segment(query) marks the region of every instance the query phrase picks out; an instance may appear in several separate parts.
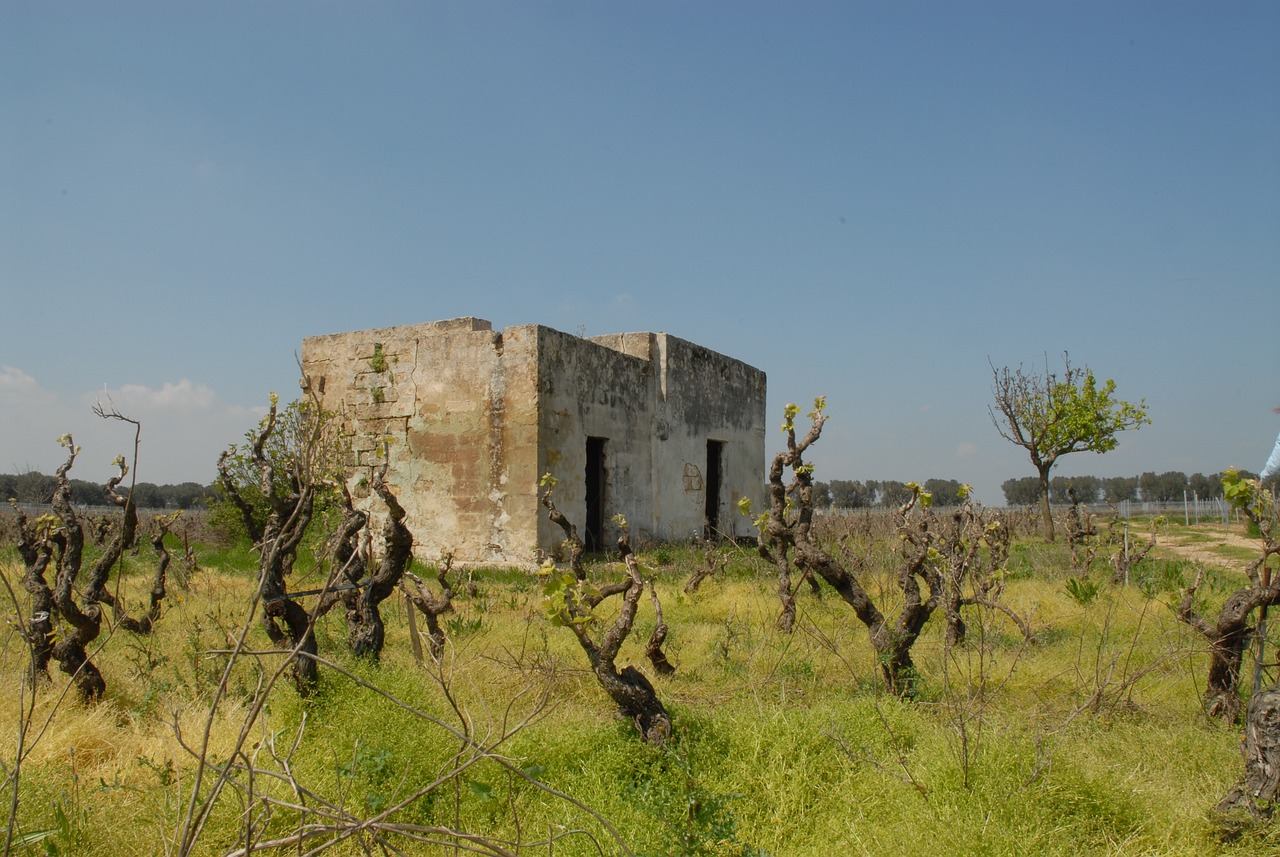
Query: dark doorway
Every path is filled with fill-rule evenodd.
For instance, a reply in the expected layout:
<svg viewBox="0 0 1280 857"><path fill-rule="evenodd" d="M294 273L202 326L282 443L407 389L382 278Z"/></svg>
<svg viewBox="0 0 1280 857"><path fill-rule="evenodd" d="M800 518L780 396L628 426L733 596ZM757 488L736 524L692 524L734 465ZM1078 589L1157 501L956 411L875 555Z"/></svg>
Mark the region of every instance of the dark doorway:
<svg viewBox="0 0 1280 857"><path fill-rule="evenodd" d="M604 549L605 444L606 438L588 437L586 447L585 493L586 501L585 544L588 551L599 551Z"/></svg>
<svg viewBox="0 0 1280 857"><path fill-rule="evenodd" d="M720 527L720 506L722 482L722 465L724 442L707 440L706 463L704 483L705 493L705 537L709 539L717 538Z"/></svg>

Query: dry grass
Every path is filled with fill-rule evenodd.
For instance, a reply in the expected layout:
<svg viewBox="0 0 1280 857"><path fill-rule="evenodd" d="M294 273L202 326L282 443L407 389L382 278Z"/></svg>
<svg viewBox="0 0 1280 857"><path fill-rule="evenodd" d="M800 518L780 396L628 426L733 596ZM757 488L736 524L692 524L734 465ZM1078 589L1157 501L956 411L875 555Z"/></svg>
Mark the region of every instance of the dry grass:
<svg viewBox="0 0 1280 857"><path fill-rule="evenodd" d="M999 613L970 614L971 640L961 649L947 650L935 620L916 646L924 694L914 705L884 695L865 631L833 594L817 599L802 588L797 632L786 636L773 629L778 605L766 570L742 553L691 597L681 592L696 552L653 561L671 633L667 653L679 670L655 684L676 717L677 739L664 751L642 746L614 716L570 634L545 622L535 581L509 572L476 575L481 591L458 601L442 682L412 662L402 603L388 602L388 651L380 668L344 657L345 627L336 612L321 628L321 652L366 681L456 726L446 689L476 735L494 734L531 710L544 687L554 708L502 746L509 757L542 781L593 806L615 825L635 853L660 854L1216 854L1221 848L1207 827L1206 813L1239 774L1238 733L1203 719L1198 698L1205 665L1198 638L1172 618L1173 592L1103 587L1094 601L1080 605L1064 590L1065 551L1029 545L1019 555L1004 598L1038 633L1032 645ZM151 640L112 636L95 658L108 680L107 700L89 710L64 697L65 677L42 687L31 710L18 813L19 833L48 835L16 853L167 854L187 803L194 762L175 737L174 717L190 742L203 728L226 649L242 626L251 583L241 572L203 571L169 605ZM353 812L374 815L446 769L458 739L328 668L318 697L304 703L283 683L272 691L248 746L267 770L279 769L266 752L302 737L291 765L298 782ZM621 853L598 821L492 766L477 766L455 783L402 809L399 817L420 823L444 821L524 841L564 827L590 829L605 853ZM212 720L211 756L225 761L272 657L240 663ZM0 756L11 771L25 692L20 681L25 653L11 626L0 656L0 729L7 738ZM196 853L224 854L242 833L243 802L228 792ZM620 661L638 660L652 617L644 611ZM554 854L599 854L586 836L558 842ZM893 587L883 567L870 588L891 606ZM1278 846L1265 836L1236 846L1241 855ZM298 816L279 811L268 829L290 831ZM142 600L142 577L128 579L126 597ZM444 849L408 844L405 854L444 854ZM249 647L268 647L255 625ZM360 853L350 842L332 853Z"/></svg>

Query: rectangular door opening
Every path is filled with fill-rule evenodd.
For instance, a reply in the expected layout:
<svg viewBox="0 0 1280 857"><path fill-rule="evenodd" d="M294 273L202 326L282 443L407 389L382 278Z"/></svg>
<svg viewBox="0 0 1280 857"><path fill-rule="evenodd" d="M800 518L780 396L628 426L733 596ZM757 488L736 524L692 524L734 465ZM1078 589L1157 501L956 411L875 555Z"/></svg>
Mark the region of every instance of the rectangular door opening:
<svg viewBox="0 0 1280 857"><path fill-rule="evenodd" d="M706 447L706 464L704 480L705 498L704 527L704 536L708 539L718 538L720 530L720 515L724 442L708 440Z"/></svg>
<svg viewBox="0 0 1280 857"><path fill-rule="evenodd" d="M605 467L605 452L606 438L588 437L586 447L585 491L586 501L585 544L587 551L600 551L604 549L605 493L606 478Z"/></svg>

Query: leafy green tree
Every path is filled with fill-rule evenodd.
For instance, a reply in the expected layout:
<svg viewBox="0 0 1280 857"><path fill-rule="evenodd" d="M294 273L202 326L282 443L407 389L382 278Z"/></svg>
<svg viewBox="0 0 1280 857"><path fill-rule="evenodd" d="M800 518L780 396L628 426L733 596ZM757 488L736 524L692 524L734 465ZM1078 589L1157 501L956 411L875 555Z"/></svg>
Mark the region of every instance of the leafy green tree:
<svg viewBox="0 0 1280 857"><path fill-rule="evenodd" d="M934 479L926 480L923 487L926 492L932 495L934 507L952 507L961 505L967 494L967 488L955 479Z"/></svg>
<svg viewBox="0 0 1280 857"><path fill-rule="evenodd" d="M158 485L148 482L137 482L133 488L133 499L138 508L151 509L161 509L166 507L166 498L164 493Z"/></svg>
<svg viewBox="0 0 1280 857"><path fill-rule="evenodd" d="M211 486L205 486L195 482L185 482L175 485L166 485L160 486L166 500L165 504L167 508L188 509L197 504L216 500L217 494L215 489Z"/></svg>
<svg viewBox="0 0 1280 857"><path fill-rule="evenodd" d="M1068 495L1068 490L1072 490L1078 503L1088 504L1097 502L1102 496L1102 483L1097 477L1089 476L1074 476L1070 477L1058 476L1052 478L1050 483L1051 497L1055 503L1068 503L1072 502Z"/></svg>
<svg viewBox="0 0 1280 857"><path fill-rule="evenodd" d="M1103 496L1105 500L1112 502L1132 501L1137 499L1138 481L1136 477L1111 477L1103 480Z"/></svg>
<svg viewBox="0 0 1280 857"><path fill-rule="evenodd" d="M1028 506L1033 505L1038 501L1040 489L1039 480L1035 477L1008 478L1001 485L1002 491L1005 497L1006 505L1011 506Z"/></svg>
<svg viewBox="0 0 1280 857"><path fill-rule="evenodd" d="M1142 500L1148 502L1174 502L1183 500L1188 484L1186 473L1178 471L1170 471L1159 474L1152 472L1145 472L1138 477L1138 484Z"/></svg>
<svg viewBox="0 0 1280 857"><path fill-rule="evenodd" d="M1200 473L1195 473L1188 478L1187 487L1197 498L1203 500L1216 498L1222 496L1222 475L1218 473L1207 475Z"/></svg>
<svg viewBox="0 0 1280 857"><path fill-rule="evenodd" d="M133 496L138 507L156 508L187 509L194 505L215 502L219 498L215 486L189 482L158 485L140 481L134 488ZM21 475L0 474L0 501L12 498L20 502L35 503L49 503L57 484L55 478L31 470ZM79 479L69 479L72 503L81 506L94 506L111 505L113 501L100 483Z"/></svg>
<svg viewBox="0 0 1280 857"><path fill-rule="evenodd" d="M1044 374L992 365L995 405L988 408L994 425L1001 436L1026 450L1039 477L1042 514L1046 541L1054 541L1054 529L1050 503L1049 478L1052 468L1063 455L1084 451L1103 453L1116 448L1119 432L1137 429L1150 422L1145 401L1135 404L1114 398L1115 382L1109 379L1100 384L1089 367L1073 367L1065 351L1062 373L1046 368Z"/></svg>
<svg viewBox="0 0 1280 857"><path fill-rule="evenodd" d="M105 505L110 502L101 484L78 479L70 479L71 501L76 504L87 506L98 506Z"/></svg>
<svg viewBox="0 0 1280 857"><path fill-rule="evenodd" d="M850 480L832 480L830 484L832 497L832 504L841 508L864 508L874 504L874 492L861 482Z"/></svg>
<svg viewBox="0 0 1280 857"><path fill-rule="evenodd" d="M877 506L895 508L901 506L910 501L917 492L906 483L895 480L883 480L878 483L878 489Z"/></svg>

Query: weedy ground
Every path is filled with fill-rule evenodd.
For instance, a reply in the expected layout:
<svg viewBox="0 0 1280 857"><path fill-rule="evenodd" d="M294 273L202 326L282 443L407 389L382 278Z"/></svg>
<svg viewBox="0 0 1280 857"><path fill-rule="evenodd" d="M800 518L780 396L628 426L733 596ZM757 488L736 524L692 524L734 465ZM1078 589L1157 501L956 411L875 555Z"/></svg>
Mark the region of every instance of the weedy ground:
<svg viewBox="0 0 1280 857"><path fill-rule="evenodd" d="M885 694L865 630L832 592L816 597L800 586L797 631L779 634L771 569L749 550L726 545L727 566L690 595L682 585L703 557L700 547L662 546L640 556L662 599L675 675L656 678L641 656L654 619L645 602L621 660L645 669L676 720L675 735L665 748L646 747L615 715L569 631L546 621L536 574L500 569L473 571L474 592L458 591L443 664L415 663L403 601L387 601L388 644L381 665L358 663L345 654L345 624L337 610L319 628L321 654L348 672L322 667L319 694L303 701L284 680L271 689L241 758L262 771L254 788L297 806L327 806L422 828L447 826L517 843L553 839L521 854L774 855L1187 855L1279 853L1280 832L1261 833L1227 846L1214 836L1208 812L1241 774L1240 729L1205 719L1199 702L1206 666L1202 640L1175 620L1171 607L1196 570L1170 553L1154 555L1133 571L1129 587L1115 587L1100 567L1091 591L1069 585L1067 548L1028 540L1014 545L1002 601L1031 622L1033 642L999 612L970 610L968 641L948 649L937 614L916 649L921 697L906 702ZM164 615L149 638L114 632L94 656L108 681L107 698L91 708L73 701L61 674L32 694L24 687L25 649L10 616L0 654L0 757L13 784L20 722L26 722L12 841L14 854L167 855L192 799L193 749L209 726L209 762L224 764L279 654L242 655L232 667L225 697L210 717L211 699L245 617L253 586L251 557L234 551L206 554L185 587L173 586ZM244 840L246 819L276 839L296 830L300 814L231 789L220 797L194 853L224 855ZM529 719L497 748L524 776L485 760L449 777L461 740L421 712L483 741ZM893 608L893 553L865 544L871 593ZM1231 556L1212 572L1202 595L1211 608L1244 580ZM129 603L142 603L150 569L145 555L130 558L121 592ZM452 849L400 840L405 854L453 854ZM23 569L10 550L0 563L15 590ZM590 570L599 580L620 577L619 565L602 558ZM365 854L353 837L326 853ZM272 648L254 621L249 648ZM403 799L443 775L444 783L406 804ZM295 589L319 584L301 571ZM296 844L273 853L310 853ZM534 787L530 778L576 800Z"/></svg>

